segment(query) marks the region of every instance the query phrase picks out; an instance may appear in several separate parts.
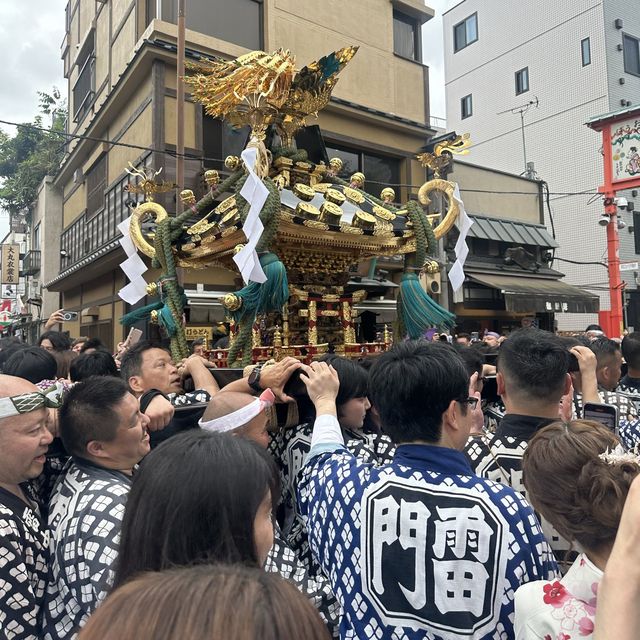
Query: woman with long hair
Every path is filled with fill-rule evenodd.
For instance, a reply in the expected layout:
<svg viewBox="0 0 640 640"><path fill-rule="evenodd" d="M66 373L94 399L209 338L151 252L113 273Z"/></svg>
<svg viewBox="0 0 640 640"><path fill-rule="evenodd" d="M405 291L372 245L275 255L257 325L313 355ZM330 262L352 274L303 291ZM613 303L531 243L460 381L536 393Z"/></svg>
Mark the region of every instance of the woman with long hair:
<svg viewBox="0 0 640 640"><path fill-rule="evenodd" d="M582 551L563 578L552 582L535 581L521 586L515 596L515 627L517 640L545 638L564 640L568 638L591 638L593 634L598 588L615 539L626 498L633 480L640 474L640 460L635 454L625 453L614 434L598 422L576 420L569 423L556 422L539 431L529 443L523 459L524 482L533 508L562 535Z"/></svg>
<svg viewBox="0 0 640 640"><path fill-rule="evenodd" d="M193 430L175 436L154 449L145 459L135 477L125 511L114 587L120 586L140 573L201 564L221 563L240 563L261 568L273 543L272 502L277 499L277 475L267 454L254 443L230 435Z"/></svg>
<svg viewBox="0 0 640 640"><path fill-rule="evenodd" d="M114 591L89 619L79 635L77 640L122 640L132 638L139 640L328 640L329 636L324 625L313 606L294 586L274 574L266 573L256 568L218 565L177 569L168 571L143 574Z"/></svg>

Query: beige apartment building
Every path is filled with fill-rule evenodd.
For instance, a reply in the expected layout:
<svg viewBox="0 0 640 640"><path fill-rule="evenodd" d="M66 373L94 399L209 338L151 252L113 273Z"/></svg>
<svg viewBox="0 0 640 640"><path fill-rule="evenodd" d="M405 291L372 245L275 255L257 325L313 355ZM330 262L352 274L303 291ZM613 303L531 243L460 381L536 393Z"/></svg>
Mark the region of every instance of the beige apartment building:
<svg viewBox="0 0 640 640"><path fill-rule="evenodd" d="M59 293L61 307L80 313L78 322L64 324L72 335L97 335L111 347L125 335L117 320L129 310L116 293L126 282L118 266L125 256L119 246L117 225L128 217L137 197L123 190L131 179L125 170L128 164L159 170L164 180L175 181L176 117L176 28L177 0L70 0L66 12L66 33L61 50L69 86L68 132L76 137L68 143L68 154L52 185L60 195L59 269L40 274L47 291ZM333 0L187 0L186 59L196 60L201 56L235 57L252 50L291 49L300 66L347 45L359 45L357 56L342 73L330 104L315 121L321 128L329 156L340 155L350 171L363 170L369 182L367 188L377 195L385 184L422 184L426 171L413 159L432 132L429 114L428 69L421 61L421 25L434 15L420 0L359 0L347 3ZM190 101L188 93L184 111L185 152L193 157L185 162L185 184L179 186L202 194L204 169L213 168L223 172L225 156L241 152L247 136L204 114L202 107ZM237 274L214 268L201 271L183 271L183 282L190 304L189 324L202 325L222 319L222 309L215 303L219 292L233 289ZM173 191L157 198L170 212L176 210ZM399 189L399 197L407 199L408 189ZM46 215L55 215L53 206Z"/></svg>

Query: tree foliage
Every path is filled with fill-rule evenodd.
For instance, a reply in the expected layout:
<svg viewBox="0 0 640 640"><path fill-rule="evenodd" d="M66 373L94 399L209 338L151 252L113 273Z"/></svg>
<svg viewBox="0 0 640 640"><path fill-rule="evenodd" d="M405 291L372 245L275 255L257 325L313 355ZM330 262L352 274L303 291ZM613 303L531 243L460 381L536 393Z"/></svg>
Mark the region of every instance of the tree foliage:
<svg viewBox="0 0 640 640"><path fill-rule="evenodd" d="M46 175L55 175L64 156L65 137L58 134L65 131L66 113L66 102L61 97L59 90L54 87L51 93L39 92L39 113L32 122L18 127L15 135L11 136L0 129L0 178L2 182L0 189L0 206L13 215L28 210L36 198L38 186ZM48 116L49 123L45 122L44 116Z"/></svg>

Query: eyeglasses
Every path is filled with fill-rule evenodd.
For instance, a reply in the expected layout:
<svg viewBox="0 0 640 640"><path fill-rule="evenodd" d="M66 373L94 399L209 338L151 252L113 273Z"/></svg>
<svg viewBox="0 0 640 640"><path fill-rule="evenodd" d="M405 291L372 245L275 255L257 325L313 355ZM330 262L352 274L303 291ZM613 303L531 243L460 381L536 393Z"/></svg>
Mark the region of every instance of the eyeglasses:
<svg viewBox="0 0 640 640"><path fill-rule="evenodd" d="M462 404L468 404L472 411L473 410L475 409L478 403L479 399L476 397L467 397L469 398L458 400Z"/></svg>

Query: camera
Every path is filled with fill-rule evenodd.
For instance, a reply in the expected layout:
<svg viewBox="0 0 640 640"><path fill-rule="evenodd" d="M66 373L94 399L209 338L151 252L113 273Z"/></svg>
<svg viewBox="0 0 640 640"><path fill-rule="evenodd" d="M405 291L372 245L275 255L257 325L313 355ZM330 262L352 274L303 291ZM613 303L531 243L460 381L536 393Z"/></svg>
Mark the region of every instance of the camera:
<svg viewBox="0 0 640 640"><path fill-rule="evenodd" d="M78 316L77 312L64 311L62 315L64 321L72 321L77 320Z"/></svg>

